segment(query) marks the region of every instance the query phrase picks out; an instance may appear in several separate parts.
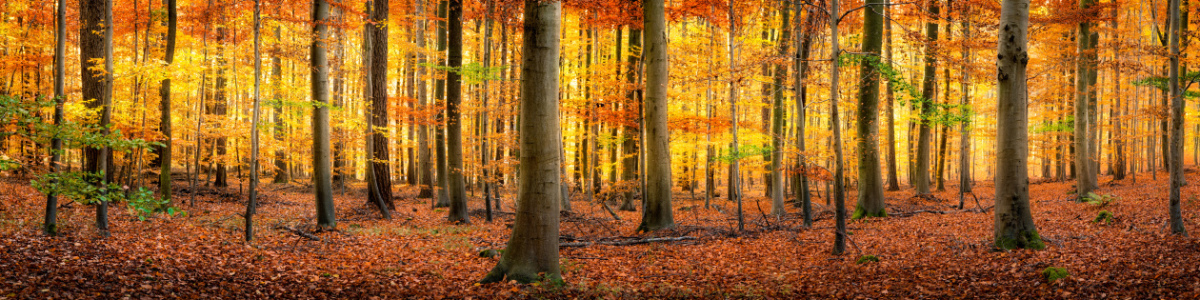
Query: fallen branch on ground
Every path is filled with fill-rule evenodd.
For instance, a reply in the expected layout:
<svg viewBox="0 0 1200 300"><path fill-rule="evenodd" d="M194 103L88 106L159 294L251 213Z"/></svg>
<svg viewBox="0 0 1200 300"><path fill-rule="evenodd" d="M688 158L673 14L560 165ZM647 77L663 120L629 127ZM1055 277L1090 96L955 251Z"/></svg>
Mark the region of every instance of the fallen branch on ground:
<svg viewBox="0 0 1200 300"><path fill-rule="evenodd" d="M295 234L302 237L315 241L321 241L320 238L311 234L294 228L289 227L280 225L275 228L278 229L285 230Z"/></svg>
<svg viewBox="0 0 1200 300"><path fill-rule="evenodd" d="M671 242L687 240L696 240L697 238L693 236L683 236L685 237L659 238L650 238L633 240L617 241L578 242L570 243L560 243L559 247L584 247L596 244L603 245L620 246L635 245L659 242Z"/></svg>

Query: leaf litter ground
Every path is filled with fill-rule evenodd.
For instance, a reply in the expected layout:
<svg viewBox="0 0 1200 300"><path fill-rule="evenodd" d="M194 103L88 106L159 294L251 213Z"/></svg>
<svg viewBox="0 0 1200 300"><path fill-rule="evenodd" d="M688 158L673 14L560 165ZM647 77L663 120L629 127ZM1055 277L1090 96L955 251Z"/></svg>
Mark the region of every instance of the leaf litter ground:
<svg viewBox="0 0 1200 300"><path fill-rule="evenodd" d="M481 208L472 212L471 225L447 224L444 209L432 209L427 199L415 199L416 189L401 188L394 220L384 222L366 202L361 187L336 196L339 231L314 232L314 203L307 189L280 185L265 185L256 222L257 239L250 245L242 241L244 201L236 186L218 191L203 189L194 206L179 203L190 214L139 221L118 204L111 209L112 238L96 239L93 207L65 204L60 213L61 237L45 238L38 232L45 200L24 181L0 180L0 286L0 299L59 298L692 298L1134 298L1200 298L1200 239L1171 236L1167 231L1167 174L1152 182L1142 173L1138 181L1107 182L1097 191L1120 199L1104 208L1071 201L1072 182L1031 184L1033 216L1049 248L1039 251L994 251L991 246L992 206L990 181L977 185L978 205L969 194L965 210L957 210L957 186L929 197L914 197L911 191L887 192L890 218L850 222L847 255L832 256L833 214L823 197L814 199L816 224L811 228L802 228L797 209L788 204L789 214L779 219L767 215L771 203L756 190L745 204L746 232L737 232L733 204L719 197L708 210L688 192L675 190L676 229L648 234L634 232L641 212L617 212L621 220L575 194L574 211L562 217L562 242L588 245L561 248L561 266L566 285L475 284L499 259L479 254L505 246L513 217L512 198L501 199L503 210L492 223L485 222ZM1200 185L1184 187L1183 213L1189 233L1200 234L1195 222L1200 216ZM696 237L674 241L621 246L603 244L651 237ZM1041 274L1046 267L1063 267L1070 276L1047 284ZM1102 209L1113 214L1111 223L1093 222ZM880 261L856 263L862 255L875 255ZM851 188L846 206L852 210L856 193ZM188 192L179 189L176 202L189 199ZM282 228L313 234L318 242ZM472 198L471 207L482 207L482 200Z"/></svg>

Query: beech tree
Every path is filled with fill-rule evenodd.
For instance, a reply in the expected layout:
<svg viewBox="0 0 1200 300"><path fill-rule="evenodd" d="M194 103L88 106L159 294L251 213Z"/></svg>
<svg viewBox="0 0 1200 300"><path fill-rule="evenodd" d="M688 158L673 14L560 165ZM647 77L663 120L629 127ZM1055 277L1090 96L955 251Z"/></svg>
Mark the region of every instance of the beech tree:
<svg viewBox="0 0 1200 300"><path fill-rule="evenodd" d="M448 0L448 38L449 46L446 94L447 98L447 154L447 194L450 202L449 221L456 223L470 223L467 210L465 185L463 173L463 154L461 106L462 96L462 66L463 44L462 13L463 7L462 0Z"/></svg>
<svg viewBox="0 0 1200 300"><path fill-rule="evenodd" d="M1183 140L1184 110L1183 91L1180 81L1180 51L1179 46L1181 25L1180 18L1180 5L1179 0L1170 0L1168 8L1170 14L1169 43L1168 85L1171 101L1171 123L1170 144L1171 148L1169 152L1171 162L1167 165L1170 170L1169 213L1171 232L1176 235L1187 236L1181 211L1181 188L1184 184L1183 167Z"/></svg>
<svg viewBox="0 0 1200 300"><path fill-rule="evenodd" d="M112 63L111 41L112 37L112 5L111 0L81 0L79 13L80 17L79 36L80 62L80 74L82 98L88 109L99 111L100 117L101 134L108 134L108 125L111 119ZM103 185L113 181L110 149L106 147L88 147L83 150L84 162L83 171L99 175L99 181L93 184ZM109 202L100 200L96 205L96 225L101 237L109 237L107 211ZM97 74L108 74L103 76Z"/></svg>
<svg viewBox="0 0 1200 300"><path fill-rule="evenodd" d="M172 197L172 145L173 139L171 123L171 79L169 75L161 79L159 92L160 98L160 130L165 139L158 151L160 164L159 191L162 198L169 204ZM175 56L177 17L176 0L165 0L167 15L167 28L164 61L168 69L172 64Z"/></svg>
<svg viewBox="0 0 1200 300"><path fill-rule="evenodd" d="M671 201L672 193L672 181L671 154L668 136L670 131L667 126L668 112L667 99L668 79L667 42L663 0L644 0L642 4L645 35L646 92L644 102L646 137L646 187L643 208L643 217L638 231L654 231L674 226Z"/></svg>
<svg viewBox="0 0 1200 300"><path fill-rule="evenodd" d="M938 24L935 19L939 13L938 0L929 0L927 3L930 20L926 25L926 40L924 46L924 70L922 84L921 99L915 100L916 109L920 115L918 119L919 124L918 141L915 165L914 180L914 186L918 194L929 194L931 182L930 165L930 155L932 143L933 116L936 112L934 104L936 77L936 67L937 61L935 53L935 44L938 38Z"/></svg>
<svg viewBox="0 0 1200 300"><path fill-rule="evenodd" d="M857 219L867 217L886 217L887 213L884 204L883 185L878 147L879 83L879 69L882 44L883 14L882 16L883 0L867 0L863 9L862 50L865 54L861 62L858 96L858 112L856 120L858 160L858 201L852 218Z"/></svg>
<svg viewBox="0 0 1200 300"><path fill-rule="evenodd" d="M561 3L556 1L526 0L524 4L524 27L522 47L521 80L520 140L523 147L521 152L516 215L511 236L497 265L480 282L489 283L510 280L527 283L545 279L561 282L559 263L559 212L561 185L559 158L561 154L558 90Z"/></svg>
<svg viewBox="0 0 1200 300"><path fill-rule="evenodd" d="M1032 218L1029 199L1027 166L1028 160L1028 101L1026 69L1029 60L1027 43L1029 10L1029 0L1003 0L999 25L997 57L997 131L995 185L994 245L1001 249L1027 248L1040 249L1045 247Z"/></svg>
<svg viewBox="0 0 1200 300"><path fill-rule="evenodd" d="M313 134L313 175L317 213L318 225L327 228L336 228L336 221L332 196L331 161L329 114L329 102L330 98L329 83L329 66L327 56L328 25L330 13L330 4L324 0L314 0L311 14L313 39L310 45L311 91L313 110L312 120Z"/></svg>

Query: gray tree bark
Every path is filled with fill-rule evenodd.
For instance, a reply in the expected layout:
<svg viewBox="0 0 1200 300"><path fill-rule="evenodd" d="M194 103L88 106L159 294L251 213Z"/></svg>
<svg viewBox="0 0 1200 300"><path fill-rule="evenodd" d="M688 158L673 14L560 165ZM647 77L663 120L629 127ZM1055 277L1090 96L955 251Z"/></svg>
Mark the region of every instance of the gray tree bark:
<svg viewBox="0 0 1200 300"><path fill-rule="evenodd" d="M527 283L543 279L561 282L559 263L559 204L561 180L559 163L561 134L558 106L558 70L560 34L560 3L540 0L525 0L524 26L521 72L521 93L522 97L520 130L521 154L519 189L516 216L511 237L499 262L480 282L488 283L510 280Z"/></svg>
<svg viewBox="0 0 1200 300"><path fill-rule="evenodd" d="M784 86L787 76L788 67L783 64L777 64L774 72L773 95L771 118L772 157L771 162L771 173L768 179L772 181L768 186L771 190L770 194L772 199L772 214L779 218L787 213L784 204L785 192L784 177L782 172L785 156L785 142L786 134L785 129ZM791 31L790 33L790 3L786 1L781 1L781 33L778 43L779 56L784 58L788 55Z"/></svg>
<svg viewBox="0 0 1200 300"><path fill-rule="evenodd" d="M330 89L329 82L329 66L327 56L327 42L329 31L328 26L330 11L330 4L324 0L314 0L312 8L312 26L313 38L310 46L311 92L313 108L312 124L313 132L313 175L317 212L318 225L325 228L336 228L336 221L332 196L331 161L329 114Z"/></svg>
<svg viewBox="0 0 1200 300"><path fill-rule="evenodd" d="M431 161L428 135L429 127L423 118L418 126L417 138L418 148L417 154L418 158L418 183L419 187L418 198L433 198L433 162ZM418 109L423 112L427 107L427 87L424 76L427 59L423 51L417 51L417 64L415 68L415 76L417 84L417 93ZM413 27L416 37L416 45L418 49L425 49L426 43L425 33L427 22L425 18L424 5L425 1L415 1L415 13L418 17Z"/></svg>
<svg viewBox="0 0 1200 300"><path fill-rule="evenodd" d="M930 158L932 142L933 116L936 112L933 103L935 95L936 67L937 62L934 45L938 37L938 23L932 20L926 24L925 59L922 92L922 99L917 100L917 107L920 112L919 122L916 166L914 171L914 186L918 194L926 194L930 192ZM928 0L928 12L931 18L937 18L939 11L938 0Z"/></svg>
<svg viewBox="0 0 1200 300"><path fill-rule="evenodd" d="M1183 132L1185 109L1179 75L1180 53L1179 45L1180 35L1180 0L1170 0L1169 8L1171 29L1170 27L1169 63L1168 72L1169 80L1168 84L1171 100L1171 123L1170 142L1171 150L1167 153L1171 155L1169 164L1170 174L1169 211L1171 232L1176 235L1187 236L1181 212L1181 188L1184 184L1183 167Z"/></svg>
<svg viewBox="0 0 1200 300"><path fill-rule="evenodd" d="M868 57L862 61L859 74L858 107L856 120L858 160L858 201L852 219L887 216L883 192L884 192L878 147L879 83L880 74L872 63L881 63L880 58L883 39L882 33L883 21L882 9L885 0L868 0L863 11L862 43L861 50Z"/></svg>
<svg viewBox="0 0 1200 300"><path fill-rule="evenodd" d="M253 17L254 19L253 29L254 43L254 85L253 89L254 97L252 122L250 167L247 208L244 216L245 220L244 237L247 242L253 240L254 233L253 226L253 218L257 204L257 194L258 176L259 132L258 128L261 111L260 98L261 58L260 48L261 44L260 37L261 24L260 9L260 0L255 0ZM163 166L170 165L170 160L163 160ZM175 0L167 0L173 2Z"/></svg>
<svg viewBox="0 0 1200 300"><path fill-rule="evenodd" d="M1004 249L1024 248L1039 249L1046 247L1038 234L1030 212L1027 165L1028 151L1028 125L1026 71L1028 60L1027 45L1029 0L1003 0L999 23L997 68L998 101L995 188L994 243L997 248Z"/></svg>
<svg viewBox="0 0 1200 300"><path fill-rule="evenodd" d="M108 76L96 76L94 69L111 70L111 36L109 32L112 27L104 24L111 24L111 0L84 0L79 2L80 27L79 38L80 60L80 78L82 85L82 98L87 108L100 111L101 118L99 126L107 126L111 118L110 98L111 94L111 82ZM84 171L100 175L101 179L93 184L105 184L113 179L109 166L111 162L108 158L111 152L106 148L90 148L84 148ZM102 201L96 204L96 222L98 231L101 237L109 237L107 213L108 202ZM101 133L107 134L108 130L104 128ZM104 65L99 65L102 60Z"/></svg>
<svg viewBox="0 0 1200 300"><path fill-rule="evenodd" d="M387 89L388 45L388 0L372 0L371 19L372 23L368 30L371 34L371 69L369 74L371 78L371 95L370 99L371 107L371 121L369 127L371 140L368 160L371 167L368 200L378 208L385 218L390 218L390 210L395 208L392 192L389 143L386 133L389 126L389 105Z"/></svg>
<svg viewBox="0 0 1200 300"><path fill-rule="evenodd" d="M59 126L63 122L65 95L65 63L66 33L65 29L66 7L66 0L58 0L55 15L55 45L54 68L54 96L55 106L53 120L55 126ZM46 207L44 216L43 233L48 236L57 236L59 232L57 224L57 195L51 192L47 197ZM51 140L50 159L50 171L56 173L60 171L60 162L63 145L61 138L56 135Z"/></svg>
<svg viewBox="0 0 1200 300"><path fill-rule="evenodd" d="M836 63L830 63L830 124L833 134L831 142L835 153L835 158L833 195L835 208L835 239L832 254L841 256L845 251L846 227L846 217L844 187L844 169L841 131L838 108L839 96L839 75L840 67L837 61L841 51L839 47L838 31L839 11L839 0L829 0L829 14L831 54Z"/></svg>
<svg viewBox="0 0 1200 300"><path fill-rule="evenodd" d="M672 207L672 178L671 157L669 141L667 93L669 83L667 54L668 50L663 0L646 0L642 2L645 37L646 91L644 101L644 116L646 132L645 150L646 160L646 183L642 219L638 231L654 231L674 227Z"/></svg>
<svg viewBox="0 0 1200 300"><path fill-rule="evenodd" d="M1091 193L1095 185L1095 175L1091 170L1093 166L1091 153L1090 130L1089 96L1091 87L1091 82L1088 75L1093 67L1094 62L1089 59L1088 53L1094 50L1090 41L1091 36L1090 31L1091 26L1090 22L1085 21L1078 23L1076 39L1077 44L1074 109L1074 131L1076 186L1076 198L1081 199ZM1080 0L1079 5L1081 9L1087 9L1094 4L1094 0Z"/></svg>

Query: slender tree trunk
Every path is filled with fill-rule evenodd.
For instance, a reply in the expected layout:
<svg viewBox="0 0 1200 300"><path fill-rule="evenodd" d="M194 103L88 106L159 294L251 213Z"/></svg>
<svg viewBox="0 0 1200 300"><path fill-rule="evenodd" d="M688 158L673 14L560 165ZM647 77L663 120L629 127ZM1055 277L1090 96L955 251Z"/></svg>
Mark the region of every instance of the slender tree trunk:
<svg viewBox="0 0 1200 300"><path fill-rule="evenodd" d="M462 0L449 0L448 25L449 30L448 34L449 44L447 84L447 135L448 159L447 163L448 171L448 194L450 202L449 221L453 223L470 223L467 210L463 168L462 122L460 109L462 81L459 71L461 67L463 50L462 41Z"/></svg>
<svg viewBox="0 0 1200 300"><path fill-rule="evenodd" d="M880 73L873 64L879 64L882 41L883 18L880 7L885 4L883 0L868 0L865 4L867 8L863 9L862 50L866 56L861 63L858 96L858 108L856 121L858 160L858 201L852 219L887 216L883 192L884 188L881 176L879 153L878 148L879 83Z"/></svg>
<svg viewBox="0 0 1200 300"><path fill-rule="evenodd" d="M173 136L171 128L171 77L166 77L161 80L160 87L160 130L164 137L163 146L156 151L159 155L160 167L159 192L163 200L169 204L172 194L172 148ZM166 44L164 59L167 68L171 68L173 62L176 42L177 12L176 7L176 0L166 0L168 22Z"/></svg>
<svg viewBox="0 0 1200 300"><path fill-rule="evenodd" d="M738 134L738 128L737 91L739 80L736 73L738 68L737 64L738 50L736 38L737 26L737 16L734 7L734 1L731 0L729 6L729 15L730 27L728 36L729 44L729 68L731 73L729 93L732 138L730 150L731 162L728 182L729 186L727 193L730 200L736 203L737 208L738 232L744 231L744 218L740 188L739 171Z"/></svg>
<svg viewBox="0 0 1200 300"><path fill-rule="evenodd" d="M1176 235L1187 236L1181 211L1181 188L1184 184L1183 165L1183 132L1185 109L1183 95L1185 91L1181 88L1179 75L1180 54L1179 43L1180 39L1181 17L1179 0L1171 0L1168 9L1170 13L1170 34L1168 84L1171 100L1171 123L1170 152L1171 158L1168 166L1170 170L1170 188L1169 211L1171 232Z"/></svg>
<svg viewBox="0 0 1200 300"><path fill-rule="evenodd" d="M485 202L486 219L489 223L493 220L492 197L492 186L493 180L490 167L488 165L490 153L488 141L491 139L488 132L488 109L483 109L480 118L480 130L481 136L480 157L482 173L481 183ZM486 10L484 30L483 56L482 63L484 69L489 69L491 65L492 49L492 35L494 4L493 0L486 0ZM485 77L482 82L482 107L489 108L489 98L491 90L489 88L490 79ZM589 185L589 197L591 197L591 190ZM590 50L589 52L589 65L590 63ZM589 41L589 50L591 49Z"/></svg>
<svg viewBox="0 0 1200 300"><path fill-rule="evenodd" d="M1002 249L1024 248L1039 249L1045 248L1031 216L1028 189L1027 159L1028 155L1028 125L1026 71L1028 61L1027 44L1029 0L1003 0L1000 21L1001 28L998 36L997 77L998 93L997 104L998 118L996 152L994 239L995 247Z"/></svg>
<svg viewBox="0 0 1200 300"><path fill-rule="evenodd" d="M328 25L330 12L330 4L324 0L314 0L312 10L312 27L313 38L310 48L311 88L312 100L314 104L312 121L313 133L313 173L317 211L318 225L325 228L336 228L336 221L334 213L334 205L332 197L330 147L329 106L330 95L329 84L329 68L326 43L329 33Z"/></svg>
<svg viewBox="0 0 1200 300"><path fill-rule="evenodd" d="M64 117L65 88L66 30L66 0L58 0L55 12L55 45L54 68L54 98L55 104L53 122L56 127L61 125ZM57 224L57 195L53 193L48 193L42 229L44 234L48 236L57 236L59 232ZM50 172L59 173L61 168L60 163L63 150L62 140L56 133L51 140L50 161ZM52 185L58 181L51 181Z"/></svg>
<svg viewBox="0 0 1200 300"><path fill-rule="evenodd" d="M936 69L937 60L935 54L935 44L938 38L938 23L932 20L926 24L925 61L922 91L922 99L916 100L920 115L918 119L919 125L916 166L915 167L914 184L917 194L926 194L930 192L930 161L932 133L934 122L935 107L933 103L935 95ZM938 0L929 0L927 6L931 18L937 18L939 11Z"/></svg>
<svg viewBox="0 0 1200 300"><path fill-rule="evenodd" d="M795 63L796 72L793 84L796 92L796 110L797 134L796 141L799 154L797 158L798 179L797 202L801 207L805 227L811 227L813 219L808 174L810 164L806 152L807 102L807 81L810 51L812 42L812 33L815 32L814 23L817 19L813 15L815 11L811 8L805 10L803 23L797 24L798 42ZM802 3L798 0L792 1L796 8L798 21Z"/></svg>
<svg viewBox="0 0 1200 300"><path fill-rule="evenodd" d="M786 212L784 205L785 192L784 177L782 172L785 156L784 152L786 135L785 129L784 86L787 76L788 67L783 64L776 64L774 75L774 82L772 86L773 94L771 125L772 150L770 182L772 205L772 212L777 219L782 217ZM781 33L778 43L779 56L785 58L788 54L790 40L790 2L781 0Z"/></svg>
<svg viewBox="0 0 1200 300"><path fill-rule="evenodd" d="M620 209L626 211L636 211L633 202L639 177L638 162L639 162L637 140L640 130L640 122L634 122L638 125L626 126L622 129L622 157L621 180L623 181L624 201ZM631 27L629 37L628 69L626 73L626 81L629 86L635 86L640 68L641 53L634 51L642 48L642 30ZM631 88L626 95L626 101L621 105L624 111L639 111L640 102L636 88Z"/></svg>
<svg viewBox="0 0 1200 300"><path fill-rule="evenodd" d="M559 199L561 195L558 159L552 159L560 154L561 130L559 126L558 99L558 75L560 16L560 2L526 0L524 12L524 31L521 94L521 142L523 146L520 169L519 191L516 216L511 237L499 262L480 282L487 283L514 280L525 283L546 279L555 282L561 282L559 263Z"/></svg>
<svg viewBox="0 0 1200 300"><path fill-rule="evenodd" d="M1082 199L1092 192L1094 182L1092 169L1091 144L1089 137L1090 113L1088 112L1089 100L1089 76L1091 64L1087 53L1094 50L1089 41L1091 37L1090 31L1091 23L1086 21L1078 23L1076 39L1077 44L1074 109L1074 132L1076 187L1076 199ZM1086 9L1092 6L1095 0L1080 0L1080 9Z"/></svg>
<svg viewBox="0 0 1200 300"><path fill-rule="evenodd" d="M845 207L843 159L841 127L837 105L839 101L839 75L840 67L838 63L832 63L830 69L830 125L833 131L832 141L835 158L833 194L835 208L835 239L832 254L841 256L845 251L846 227L846 211ZM830 0L829 5L830 18L829 22L830 32L831 56L837 59L840 55L841 51L839 47L838 22L840 13L838 0Z"/></svg>
<svg viewBox="0 0 1200 300"><path fill-rule="evenodd" d="M282 90L283 86L282 63L282 25L276 24L275 31L276 44L273 50L272 65L272 72L273 104L274 108L273 119L274 123L273 134L276 141L279 145L275 153L275 174L273 180L275 184L288 183L290 179L289 176L287 162L287 153L284 141L284 132L285 128L284 119L284 109L285 105ZM280 13L278 7L276 13Z"/></svg>
<svg viewBox="0 0 1200 300"><path fill-rule="evenodd" d="M434 207L447 207L451 205L447 189L449 171L447 167L445 109L439 109L435 118L435 136L437 167L437 200ZM446 66L447 36L447 25L446 21L448 5L448 1L442 0L439 4L437 14L439 18L437 22L437 66ZM447 81L445 71L439 71L439 76L435 76L435 98L436 106L443 107L446 103Z"/></svg>
<svg viewBox="0 0 1200 300"><path fill-rule="evenodd" d="M885 106L887 122L886 134L887 168L887 191L899 191L899 181L897 173L896 142L894 104L894 92L891 80L886 82L886 99ZM885 0L886 7L884 9L884 34L885 40L884 63L891 68L894 57L892 51L891 0Z"/></svg>
<svg viewBox="0 0 1200 300"><path fill-rule="evenodd" d="M245 235L244 237L247 242L253 240L254 233L253 226L253 217L255 213L257 202L258 167L259 141L259 120L261 112L260 97L261 59L260 48L261 44L260 39L261 20L260 15L260 1L255 0L254 5L254 26L253 30L254 40L254 98L251 134L251 149L249 185L249 194L245 217ZM164 165L169 165L169 161L164 160Z"/></svg>
<svg viewBox="0 0 1200 300"><path fill-rule="evenodd" d="M965 193L972 193L971 164L971 155L970 150L971 136L970 119L964 119L960 125L960 144L959 153L960 165L959 175L960 179L959 184L959 209L963 209L965 204ZM964 65L962 69L962 78L960 86L961 94L961 100L960 105L965 109L970 107L970 92L969 87L971 78L970 73L973 61L971 51L966 45L965 41L971 41L970 26L968 19L964 17L961 23L963 45L961 50L963 55ZM969 16L971 9L968 7L964 7L967 12L963 16Z"/></svg>

